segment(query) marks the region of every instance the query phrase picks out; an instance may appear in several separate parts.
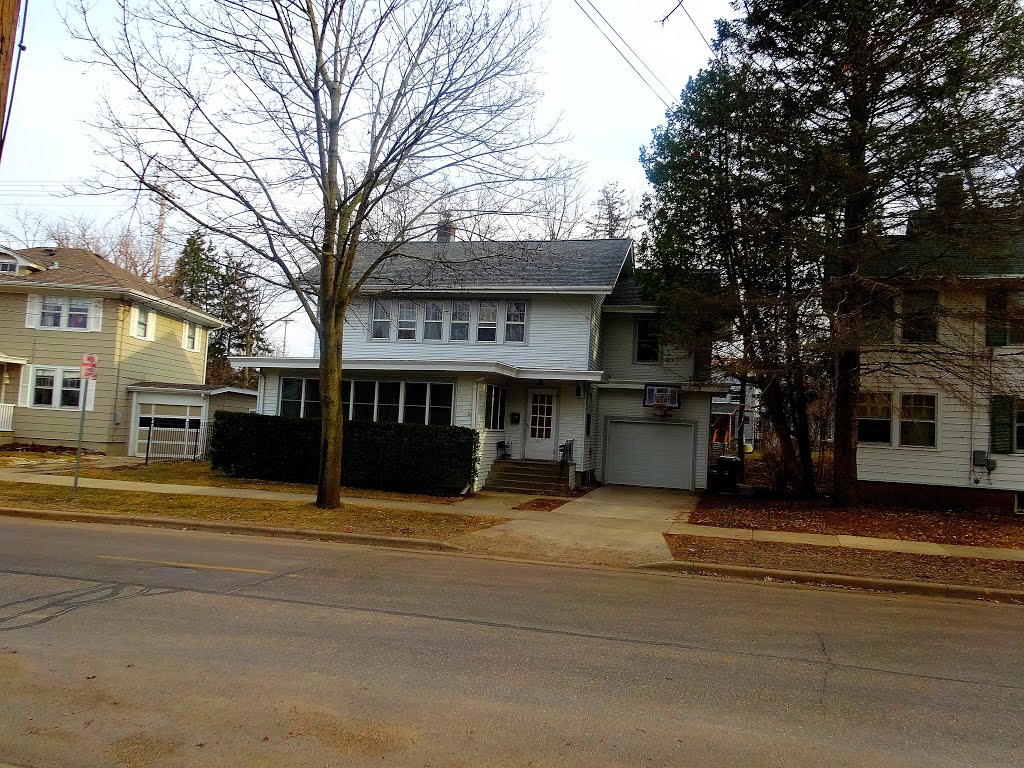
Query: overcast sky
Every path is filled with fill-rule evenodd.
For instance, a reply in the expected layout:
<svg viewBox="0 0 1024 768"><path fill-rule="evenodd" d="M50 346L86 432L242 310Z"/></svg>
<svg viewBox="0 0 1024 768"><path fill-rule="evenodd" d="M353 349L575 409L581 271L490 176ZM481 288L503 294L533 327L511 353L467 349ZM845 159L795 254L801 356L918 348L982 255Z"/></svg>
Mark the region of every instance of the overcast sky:
<svg viewBox="0 0 1024 768"><path fill-rule="evenodd" d="M616 30L654 72L653 76L631 55L633 64L669 103L711 55L698 30L711 40L716 18L730 15L728 0L687 0L685 5L695 24L679 8L663 26L659 21L675 8L679 0L578 0L548 0L547 39L538 55L547 112L542 119L560 116L562 129L571 136L562 153L586 165L585 183L593 193L606 181L617 181L638 198L646 184L638 159L640 147L649 141L652 129L664 122L665 106L594 26L579 6L584 7L628 56L628 48L614 35ZM88 176L95 164L104 161L94 154L89 123L92 107L104 84L99 74L66 59L77 51L60 18L67 7L65 0L33 0L28 11L26 45L13 106L11 124L0 172L0 226L10 227L15 210L55 217L86 213L102 222L121 213L125 201L81 196L60 197L63 187ZM313 332L303 320L289 327L288 354L311 354ZM114 9L111 0L95 0L96 11ZM615 30L605 25L595 7Z"/></svg>

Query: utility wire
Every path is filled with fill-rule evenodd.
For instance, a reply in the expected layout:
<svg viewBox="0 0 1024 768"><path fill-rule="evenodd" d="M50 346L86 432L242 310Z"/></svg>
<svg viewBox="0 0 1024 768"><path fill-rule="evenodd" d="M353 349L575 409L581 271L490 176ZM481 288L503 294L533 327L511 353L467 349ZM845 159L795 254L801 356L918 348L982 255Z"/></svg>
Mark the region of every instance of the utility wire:
<svg viewBox="0 0 1024 768"><path fill-rule="evenodd" d="M27 21L28 0L23 0L21 23L21 31L9 94L7 106L7 114L2 116L3 120L2 134L0 132L0 159L2 159L3 151L5 146L12 113L15 94L22 55L26 49L25 42L26 25Z"/></svg>
<svg viewBox="0 0 1024 768"><path fill-rule="evenodd" d="M573 0L576 5L587 18L623 59L634 72L663 104L667 110L671 108L669 102L661 95L618 46L601 27L597 22L580 3L579 0Z"/></svg>
<svg viewBox="0 0 1024 768"><path fill-rule="evenodd" d="M664 90L670 97L675 98L671 90L646 63L642 57L633 49L625 38L620 34L616 28L601 12L591 0L586 0L587 4L593 9L605 24L627 48L633 55L636 59Z"/></svg>
<svg viewBox="0 0 1024 768"><path fill-rule="evenodd" d="M714 48L696 22L684 4L684 0L679 0L676 6L664 17L659 21L663 26L676 11L681 9L689 20L691 24L698 33L705 44L712 53L718 58L719 54Z"/></svg>

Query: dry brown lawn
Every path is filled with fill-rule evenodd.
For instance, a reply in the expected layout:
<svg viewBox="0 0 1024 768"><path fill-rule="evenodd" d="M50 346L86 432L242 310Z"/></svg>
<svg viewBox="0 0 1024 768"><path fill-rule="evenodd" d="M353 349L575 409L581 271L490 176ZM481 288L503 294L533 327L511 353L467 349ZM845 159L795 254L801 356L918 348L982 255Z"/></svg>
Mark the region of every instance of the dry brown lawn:
<svg viewBox="0 0 1024 768"><path fill-rule="evenodd" d="M964 511L960 510L938 511L902 507L872 506L842 508L834 506L824 499L799 500L762 494L749 496L704 495L688 519L690 524L753 529L928 541L936 543L1006 548L1024 548L1024 516L984 510Z"/></svg>
<svg viewBox="0 0 1024 768"><path fill-rule="evenodd" d="M102 479L229 488L236 488L311 494L316 494L316 486L311 484L290 483L229 477L213 470L208 462L181 461L177 462L155 462L148 464L127 464L123 467L103 469L86 468L82 470L81 476ZM388 500L399 500L441 504L450 504L460 502L463 497L442 497L419 494L412 494L343 487L343 495L347 497Z"/></svg>
<svg viewBox="0 0 1024 768"><path fill-rule="evenodd" d="M808 545L734 540L672 534L666 534L665 538L675 559L699 563L720 564L912 581L943 583L1000 589L1024 590L1024 562L1007 561L870 551Z"/></svg>
<svg viewBox="0 0 1024 768"><path fill-rule="evenodd" d="M177 494L166 494L86 488L80 488L75 502L70 501L71 488L24 483L0 483L0 506L21 508L87 512L115 515L151 516L189 520L213 521L338 532L445 540L506 522L503 518L458 515L442 512L427 512L391 509L383 505L346 504L338 510L325 511L303 501L283 501Z"/></svg>

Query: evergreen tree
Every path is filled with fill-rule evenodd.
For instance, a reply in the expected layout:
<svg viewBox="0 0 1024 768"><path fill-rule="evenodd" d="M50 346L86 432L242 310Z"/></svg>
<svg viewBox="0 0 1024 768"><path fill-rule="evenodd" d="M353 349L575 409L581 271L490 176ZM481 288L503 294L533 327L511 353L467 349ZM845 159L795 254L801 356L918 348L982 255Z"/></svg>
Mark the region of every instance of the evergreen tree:
<svg viewBox="0 0 1024 768"><path fill-rule="evenodd" d="M715 62L688 90L644 160L655 191L646 209L655 263L694 251L687 239L696 233L724 271L740 320L780 313L782 322L762 326L777 338L763 361L751 344L763 336L756 323L741 331L754 365L784 362L788 377L814 359L830 363L835 385L834 488L840 501L856 500L856 414L861 368L860 344L865 334L864 307L883 286L865 279L862 267L867 259L885 255L913 209L940 203L942 179L955 175L966 180L966 214L1012 203L1019 192L1015 171L1021 164L1020 116L1024 102L1024 14L1019 0L939 0L927 3L845 0L737 0L738 19L720 23ZM793 401L784 438L799 438L807 407L796 376L785 395ZM678 275L660 267L661 292L669 317ZM831 273L825 292L819 287L827 264ZM825 330L828 344L815 350Z"/></svg>
<svg viewBox="0 0 1024 768"><path fill-rule="evenodd" d="M586 230L588 238L604 238L613 239L630 237L635 225L634 203L627 196L617 182L608 182L599 190L598 197L593 206L594 215L586 220Z"/></svg>

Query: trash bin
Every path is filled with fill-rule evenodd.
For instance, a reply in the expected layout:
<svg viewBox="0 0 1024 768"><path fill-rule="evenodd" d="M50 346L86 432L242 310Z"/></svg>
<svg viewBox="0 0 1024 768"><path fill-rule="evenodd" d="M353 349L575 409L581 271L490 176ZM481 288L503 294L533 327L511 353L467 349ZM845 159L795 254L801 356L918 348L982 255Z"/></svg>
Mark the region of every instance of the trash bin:
<svg viewBox="0 0 1024 768"><path fill-rule="evenodd" d="M738 487L742 470L742 459L738 456L727 455L718 457L715 470L716 478L715 486L717 492L734 493L738 492Z"/></svg>

